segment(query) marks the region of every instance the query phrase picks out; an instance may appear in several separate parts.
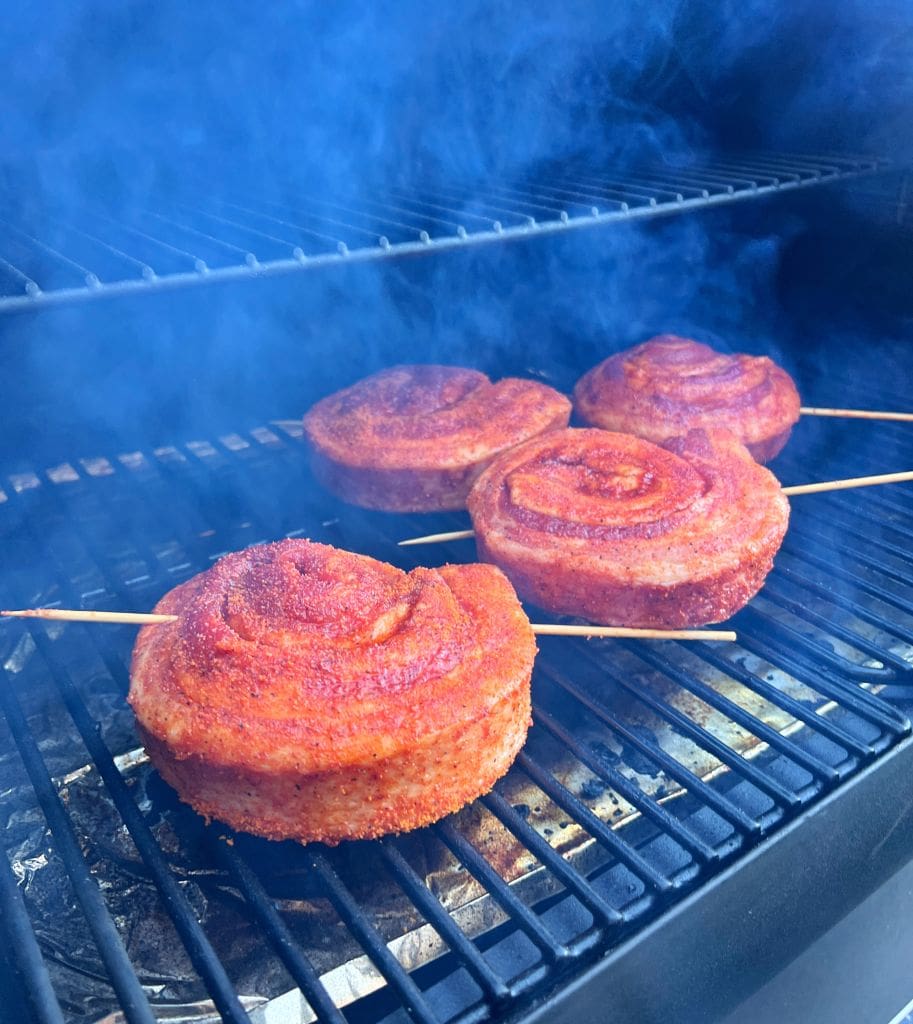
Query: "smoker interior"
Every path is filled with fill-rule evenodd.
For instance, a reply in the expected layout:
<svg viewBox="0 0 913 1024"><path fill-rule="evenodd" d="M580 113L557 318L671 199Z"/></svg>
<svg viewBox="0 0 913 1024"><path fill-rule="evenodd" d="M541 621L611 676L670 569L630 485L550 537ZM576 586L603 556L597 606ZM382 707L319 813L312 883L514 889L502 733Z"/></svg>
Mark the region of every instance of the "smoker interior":
<svg viewBox="0 0 913 1024"><path fill-rule="evenodd" d="M3 627L0 780L4 854L1 860L3 1019L51 1021L189 1020L462 1022L517 1019L541 1004L557 1014L573 980L648 937L662 942L662 925L719 882L756 872L740 898L749 907L784 879L763 876L766 848L780 836L797 835L802 859L814 861L821 852L800 846L806 817L846 800L845 828L832 835L832 861L854 846L853 789L905 754L913 651L913 508L910 485L795 498L788 537L761 594L732 620L738 644L541 639L534 680L534 728L510 775L468 809L416 834L331 848L261 841L203 821L176 799L144 758L126 702L131 629L20 622ZM282 408L271 422L128 448L95 444L65 452L50 465L26 449L1 481L2 607L47 605L148 610L162 594L231 550L280 537L307 537L369 554L404 567L472 559L469 541L436 549L398 548L400 538L467 525L465 515L393 516L346 507L321 490L309 476L296 409ZM785 484L913 467L913 436L908 425L803 419L773 469ZM798 355L793 368L807 403L856 405L899 407L905 402L884 376L861 373L853 352L833 352L827 379ZM735 979L719 978L720 1013L764 981L770 965L743 966ZM725 931L692 936L708 952L727 942ZM546 364L531 371L566 389L573 383ZM680 1020L709 1020L706 1006L683 1008ZM811 907L828 896L811 885L800 895ZM664 979L644 977L633 988L644 996ZM875 880L860 877L858 899Z"/></svg>

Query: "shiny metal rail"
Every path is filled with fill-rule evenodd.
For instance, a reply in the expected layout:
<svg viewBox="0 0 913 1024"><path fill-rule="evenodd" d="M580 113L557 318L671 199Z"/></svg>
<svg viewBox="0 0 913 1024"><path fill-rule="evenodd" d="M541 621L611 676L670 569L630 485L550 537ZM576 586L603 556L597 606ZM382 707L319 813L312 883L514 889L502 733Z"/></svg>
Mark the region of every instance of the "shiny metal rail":
<svg viewBox="0 0 913 1024"><path fill-rule="evenodd" d="M250 196L212 196L208 186L117 217L110 210L81 208L42 215L40 225L19 222L0 197L0 314L111 296L138 294L210 283L278 276L308 269L442 251L677 213L871 174L885 167L884 161L862 156L751 154L719 158L711 163L675 167L665 164L640 167L635 173L569 171L556 180L490 185L470 190L458 187L375 192L368 196L338 195L328 199L284 189L282 203Z"/></svg>

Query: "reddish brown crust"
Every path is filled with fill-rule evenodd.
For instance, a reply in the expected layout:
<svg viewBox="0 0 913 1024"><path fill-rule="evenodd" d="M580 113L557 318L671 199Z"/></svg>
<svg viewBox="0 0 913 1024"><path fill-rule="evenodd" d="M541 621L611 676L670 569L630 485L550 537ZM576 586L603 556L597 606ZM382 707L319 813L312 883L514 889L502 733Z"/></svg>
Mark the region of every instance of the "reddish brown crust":
<svg viewBox="0 0 913 1024"><path fill-rule="evenodd" d="M315 446L310 448L310 465L315 476L328 490L349 502L370 509L405 512L446 511L465 508L467 496L472 485L487 462L451 470L366 468L347 465L329 458Z"/></svg>
<svg viewBox="0 0 913 1024"><path fill-rule="evenodd" d="M479 473L497 454L542 433L567 426L572 405L565 396L540 382L508 378L493 384L482 372L462 368L439 366L400 366L382 371L318 402L304 417L304 429L315 474L326 487L345 500L369 508L403 512L447 510L465 507L466 496Z"/></svg>
<svg viewBox="0 0 913 1024"><path fill-rule="evenodd" d="M181 616L178 622L142 629L133 653L130 700L152 760L182 798L203 813L265 837L334 842L416 827L449 813L489 789L522 746L529 721L529 683L536 644L531 629L507 580L489 565L453 566L407 574L382 562L305 541L286 541L229 555L209 570L166 595L156 609Z"/></svg>
<svg viewBox="0 0 913 1024"><path fill-rule="evenodd" d="M755 357L744 354L723 355L700 343L670 335L662 335L603 361L578 380L574 393L575 413L586 423L603 429L630 433L658 443L683 434L693 428L727 428L737 436L758 461L767 462L782 449L799 417L800 398L791 377L767 357Z"/></svg>
<svg viewBox="0 0 913 1024"><path fill-rule="evenodd" d="M479 479L468 500L480 558L500 565L523 597L554 613L577 615L598 623L639 627L681 628L723 621L744 605L761 587L786 532L789 508L776 479L755 461L729 432L696 430L661 447L631 436L591 429L562 431L533 441L499 458Z"/></svg>

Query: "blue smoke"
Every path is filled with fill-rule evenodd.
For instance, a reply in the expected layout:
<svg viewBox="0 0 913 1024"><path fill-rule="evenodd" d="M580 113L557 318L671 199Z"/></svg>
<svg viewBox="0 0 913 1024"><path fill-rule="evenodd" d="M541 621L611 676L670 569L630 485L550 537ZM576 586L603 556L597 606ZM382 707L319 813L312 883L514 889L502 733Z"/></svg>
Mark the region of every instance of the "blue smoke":
<svg viewBox="0 0 913 1024"><path fill-rule="evenodd" d="M864 2L655 0L624 3L417 2L253 4L52 0L8 13L0 43L0 102L3 149L0 200L12 221L41 226L53 216L97 206L122 216L171 194L227 191L280 201L300 193L369 195L377 188L533 180L575 165L624 173L643 161L680 160L728 149L874 152L901 161L911 156L913 6L906 0ZM321 394L390 362L406 359L467 363L495 373L545 371L562 387L587 363L663 329L679 330L730 347L788 355L776 284L784 244L803 231L803 213L771 204L759 212L727 211L421 260L306 274L267 284L177 294L0 320L1 398L9 412L11 442L54 430L59 447L78 437L165 441L268 417L297 415Z"/></svg>

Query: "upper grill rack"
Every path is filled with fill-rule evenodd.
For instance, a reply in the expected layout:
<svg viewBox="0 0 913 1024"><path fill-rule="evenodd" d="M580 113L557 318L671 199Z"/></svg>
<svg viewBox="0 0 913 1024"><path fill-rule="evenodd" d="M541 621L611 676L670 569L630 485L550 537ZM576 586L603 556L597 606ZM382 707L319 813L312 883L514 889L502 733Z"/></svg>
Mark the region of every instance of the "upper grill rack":
<svg viewBox="0 0 913 1024"><path fill-rule="evenodd" d="M681 212L846 179L877 171L884 163L872 157L823 155L765 155L734 156L695 166L654 165L623 172L568 171L548 181L488 185L476 188L395 189L358 196L313 197L293 188L284 189L281 203L254 194L213 196L211 181L179 198L153 199L123 213L86 203L29 217L17 216L13 197L0 195L0 312L45 308L56 304L211 283L289 274L305 269L459 248Z"/></svg>
<svg viewBox="0 0 913 1024"><path fill-rule="evenodd" d="M4 846L23 887L11 886L6 862L0 863L5 926L37 1020L74 1020L98 1019L119 1004L127 1021L152 1021L157 1001L192 1004L188 1017L212 1007L227 1021L241 1022L262 999L295 1000L293 1020L378 1020L402 1007L423 1024L493 1020L588 963L884 752L910 730L903 714L857 682L904 683L913 653L913 575L906 555L913 519L904 489L817 497L798 507L781 558L763 593L737 620L740 645L543 642L534 685L534 729L513 770L489 797L419 835L337 849L270 844L209 827L176 803L135 756L132 720L123 705L132 633L124 629L9 623L2 653L0 759ZM1 556L2 603L54 603L147 610L163 591L207 566L223 552L284 535L304 535L405 563L419 552L395 548L417 521L341 508L311 486L293 425L146 452L110 453L3 480L0 521L8 539ZM98 951L69 966L91 991L94 1014L77 1010L84 993L57 961L66 956L47 920L66 930L67 945ZM910 433L885 423L880 450L899 463L913 458ZM837 569L856 597L849 597L820 553L831 553L836 521L846 542ZM839 447L839 465L820 466L822 473L850 476L863 468L849 445ZM156 921L167 953L149 947L136 913ZM326 933L338 959L327 960Z"/></svg>

